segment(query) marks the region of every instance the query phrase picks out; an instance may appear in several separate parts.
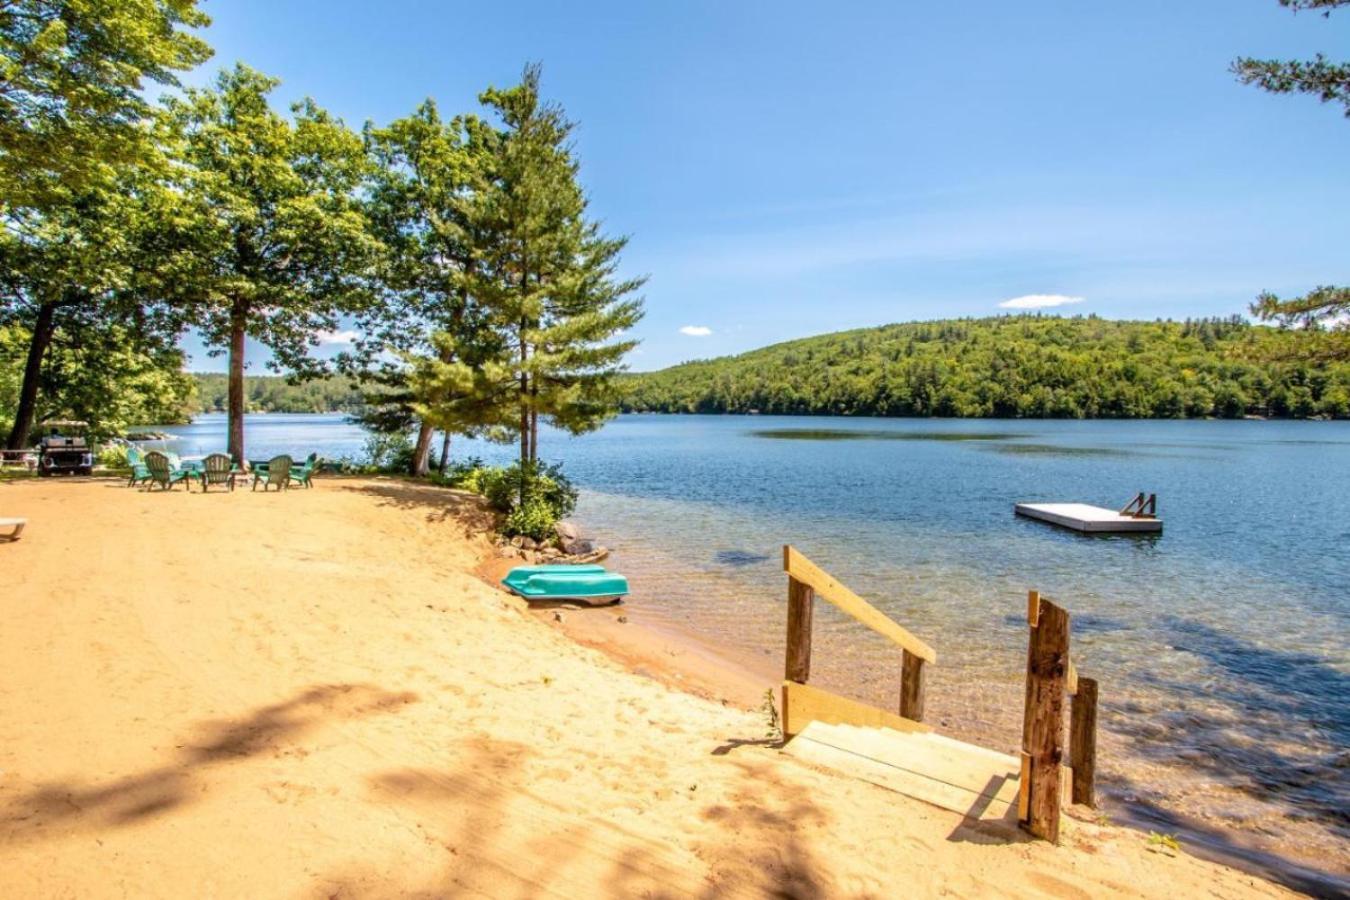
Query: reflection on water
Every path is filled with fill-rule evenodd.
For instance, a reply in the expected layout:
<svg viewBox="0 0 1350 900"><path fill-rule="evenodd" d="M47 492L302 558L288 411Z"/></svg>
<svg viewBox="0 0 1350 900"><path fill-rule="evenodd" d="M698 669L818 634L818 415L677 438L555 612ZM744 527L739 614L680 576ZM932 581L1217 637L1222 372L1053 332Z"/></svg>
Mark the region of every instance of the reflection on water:
<svg viewBox="0 0 1350 900"><path fill-rule="evenodd" d="M634 603L771 670L781 666L785 602L780 546L790 543L935 647L940 661L930 669L928 716L946 733L1011 752L1019 744L1026 645L1025 592L1034 587L1072 612L1077 669L1101 682L1100 779L1113 818L1147 817L1159 827L1225 849L1270 851L1338 878L1350 876L1350 565L1350 422L1019 422L1005 430L987 422L646 416L625 416L593 435L573 439L550 432L540 442L544 456L560 460L584 489L578 515L586 531L617 551L612 564L631 578ZM893 647L819 604L812 679L892 709L898 701L899 661ZM1013 516L1014 501L1079 501L1117 508L1139 491L1156 492L1167 530L1160 536L1091 538ZM250 426L250 447L266 451L359 455L361 431L330 417L270 417ZM222 421L200 423L187 439L212 450L224 443ZM455 453L506 461L513 448L458 441Z"/></svg>
<svg viewBox="0 0 1350 900"><path fill-rule="evenodd" d="M844 440L940 441L1000 441L1028 437L1028 435L1009 432L956 432L870 430L856 429L785 428L757 430L750 433L753 437L770 439L815 441Z"/></svg>

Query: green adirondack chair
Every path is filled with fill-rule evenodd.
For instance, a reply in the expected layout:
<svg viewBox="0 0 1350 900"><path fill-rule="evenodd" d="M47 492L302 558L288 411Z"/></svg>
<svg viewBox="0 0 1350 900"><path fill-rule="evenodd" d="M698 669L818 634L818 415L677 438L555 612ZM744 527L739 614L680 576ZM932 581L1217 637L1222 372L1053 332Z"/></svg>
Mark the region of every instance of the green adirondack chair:
<svg viewBox="0 0 1350 900"><path fill-rule="evenodd" d="M127 457L131 472L128 483L128 488L141 483L150 481L152 476L145 462L144 454L139 448L129 447L127 451Z"/></svg>
<svg viewBox="0 0 1350 900"><path fill-rule="evenodd" d="M275 486L280 491L287 489L291 480L292 458L287 455L279 455L268 461L265 471L255 471L253 475L251 490L255 490L259 483L263 484L265 493L269 486Z"/></svg>
<svg viewBox="0 0 1350 900"><path fill-rule="evenodd" d="M210 485L227 485L230 491L234 491L236 476L240 471L234 466L230 456L222 453L217 453L206 456L203 460L201 468L197 474L201 484L203 492L207 492Z"/></svg>
<svg viewBox="0 0 1350 900"><path fill-rule="evenodd" d="M292 465L290 479L308 488L312 488L312 476L318 464L319 458L317 453L311 453L302 465Z"/></svg>
<svg viewBox="0 0 1350 900"><path fill-rule="evenodd" d="M159 485L163 490L171 490L174 485L181 482L190 490L190 485L188 481L189 473L172 464L170 456L157 451L151 451L145 455L145 464L149 472L150 477L147 488L152 490L155 485Z"/></svg>

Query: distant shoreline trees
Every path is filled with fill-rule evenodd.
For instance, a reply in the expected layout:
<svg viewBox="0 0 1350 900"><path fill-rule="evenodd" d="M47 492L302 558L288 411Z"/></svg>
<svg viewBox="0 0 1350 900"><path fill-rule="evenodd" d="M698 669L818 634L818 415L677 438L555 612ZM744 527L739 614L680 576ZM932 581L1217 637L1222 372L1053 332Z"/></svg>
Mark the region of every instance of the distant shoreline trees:
<svg viewBox="0 0 1350 900"><path fill-rule="evenodd" d="M730 357L688 363L656 372L627 375L620 381L621 405L626 412L791 414L917 417L1150 418L1350 416L1350 363L1325 364L1297 359L1297 350L1317 335L1250 325L1240 319L1175 322L1122 322L1089 317L1027 315L898 324L801 339Z"/></svg>

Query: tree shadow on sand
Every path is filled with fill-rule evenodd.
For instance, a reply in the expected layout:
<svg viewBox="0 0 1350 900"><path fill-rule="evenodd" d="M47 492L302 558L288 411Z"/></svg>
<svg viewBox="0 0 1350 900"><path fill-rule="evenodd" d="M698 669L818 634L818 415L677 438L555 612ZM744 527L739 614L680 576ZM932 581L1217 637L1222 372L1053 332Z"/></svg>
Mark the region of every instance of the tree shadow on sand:
<svg viewBox="0 0 1350 900"><path fill-rule="evenodd" d="M389 506L423 513L428 523L458 522L464 526L464 535L470 536L489 531L495 526L496 515L481 496L466 491L393 479L383 479L371 482L333 482L338 489L363 494L377 499L379 506Z"/></svg>
<svg viewBox="0 0 1350 900"><path fill-rule="evenodd" d="M626 898L757 896L813 900L832 894L811 851L808 831L829 827L824 814L812 803L807 788L782 782L772 766L730 762L730 789L722 802L692 808L689 815L715 825L714 838L698 842L694 850L641 833L599 814L582 814L558 803L534 788L524 768L534 753L527 745L477 736L458 745L452 770L404 768L378 774L367 782L374 801L403 809L418 822L418 833L443 858L432 874L391 885L388 868L375 864L357 866L319 878L312 896L358 898L397 895L418 900L464 896L530 896L555 895ZM648 793L635 783L631 802L640 807Z"/></svg>
<svg viewBox="0 0 1350 900"><path fill-rule="evenodd" d="M266 751L280 751L283 746L326 721L352 719L393 710L418 699L415 694L388 692L363 683L312 686L286 701L258 708L240 717L202 722L177 750L176 758L171 763L108 782L92 783L74 779L42 785L0 803L0 844L42 840L56 825L61 836L78 829L100 829L135 823L177 808L201 792L200 777L205 770L250 758Z"/></svg>

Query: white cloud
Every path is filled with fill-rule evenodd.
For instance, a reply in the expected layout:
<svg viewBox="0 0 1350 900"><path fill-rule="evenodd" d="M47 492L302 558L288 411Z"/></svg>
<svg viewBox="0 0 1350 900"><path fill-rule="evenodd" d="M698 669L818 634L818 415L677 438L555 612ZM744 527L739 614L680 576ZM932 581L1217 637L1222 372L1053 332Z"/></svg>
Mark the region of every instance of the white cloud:
<svg viewBox="0 0 1350 900"><path fill-rule="evenodd" d="M1036 309L1056 307L1084 302L1084 298L1053 294L1035 294L1021 296L1006 300L998 304L1000 308L1013 309Z"/></svg>
<svg viewBox="0 0 1350 900"><path fill-rule="evenodd" d="M335 344L342 344L344 345L353 344L360 336L358 332L351 330L344 330L342 331L321 331L317 334L317 338L320 344L328 345Z"/></svg>
<svg viewBox="0 0 1350 900"><path fill-rule="evenodd" d="M706 326L685 325L679 329L680 333L687 336L698 337L704 337L712 335L712 329Z"/></svg>

